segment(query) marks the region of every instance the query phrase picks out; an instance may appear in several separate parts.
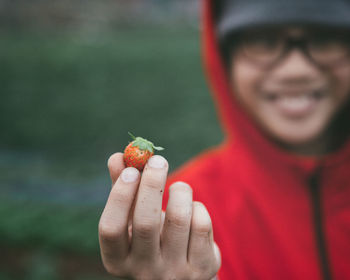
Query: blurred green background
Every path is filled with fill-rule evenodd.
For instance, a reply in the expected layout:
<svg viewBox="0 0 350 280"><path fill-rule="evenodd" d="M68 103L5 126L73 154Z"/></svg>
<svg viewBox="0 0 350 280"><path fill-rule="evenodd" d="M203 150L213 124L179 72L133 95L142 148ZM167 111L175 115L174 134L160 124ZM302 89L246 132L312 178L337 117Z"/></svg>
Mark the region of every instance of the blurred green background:
<svg viewBox="0 0 350 280"><path fill-rule="evenodd" d="M161 153L169 160L170 172L201 151L222 141L222 134L203 73L200 55L200 30L198 20L198 1L185 0L161 1L152 0L134 1L111 0L95 1L83 1L3 0L0 6L0 83L1 87L0 124L0 280L11 279L112 279L104 271L100 261L97 231L97 225L110 189L110 181L106 166L107 159L114 152L121 151L129 141L128 130L138 136L142 136L167 149Z"/></svg>

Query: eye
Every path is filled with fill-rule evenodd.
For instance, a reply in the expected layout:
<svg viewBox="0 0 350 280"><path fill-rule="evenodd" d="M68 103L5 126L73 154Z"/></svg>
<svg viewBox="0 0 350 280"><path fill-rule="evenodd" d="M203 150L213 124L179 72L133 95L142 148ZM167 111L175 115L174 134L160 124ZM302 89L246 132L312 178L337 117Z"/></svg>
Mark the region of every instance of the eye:
<svg viewBox="0 0 350 280"><path fill-rule="evenodd" d="M277 30L268 29L270 30L263 29L261 30L254 30L254 32L246 32L240 37L238 50L243 56L251 61L260 65L268 65L272 63L278 59L282 55L285 48L285 42L283 34Z"/></svg>
<svg viewBox="0 0 350 280"><path fill-rule="evenodd" d="M273 36L272 34L262 34L258 35L246 36L242 41L242 45L244 49L250 52L257 53L273 52L281 48L282 43L283 44L281 39L277 36Z"/></svg>
<svg viewBox="0 0 350 280"><path fill-rule="evenodd" d="M343 34L339 34L335 33L334 34L328 33L317 33L310 36L309 37L309 45L312 49L317 50L322 50L326 51L331 50L337 50L347 48L349 48L349 41L347 37Z"/></svg>
<svg viewBox="0 0 350 280"><path fill-rule="evenodd" d="M310 37L308 45L311 52L321 55L334 56L340 56L344 55L349 52L350 48L349 40L344 36L341 35L343 34L329 34L325 33L327 34L322 34L314 35Z"/></svg>
<svg viewBox="0 0 350 280"><path fill-rule="evenodd" d="M308 36L307 44L309 52L313 59L319 63L328 64L336 63L345 59L349 56L350 50L350 45L347 33L342 32L338 32L335 30L332 32L318 32Z"/></svg>

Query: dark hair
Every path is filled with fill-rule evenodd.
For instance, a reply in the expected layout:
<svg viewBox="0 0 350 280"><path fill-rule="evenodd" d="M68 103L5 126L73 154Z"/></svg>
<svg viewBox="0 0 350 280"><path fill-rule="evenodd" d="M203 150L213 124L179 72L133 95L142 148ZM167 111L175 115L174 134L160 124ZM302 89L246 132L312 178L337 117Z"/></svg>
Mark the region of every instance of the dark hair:
<svg viewBox="0 0 350 280"><path fill-rule="evenodd" d="M237 45L238 35L238 33L233 33L226 37L225 40L218 41L219 45L219 50L222 61L223 64L226 70L228 71L231 65L232 57L234 53L234 51Z"/></svg>
<svg viewBox="0 0 350 280"><path fill-rule="evenodd" d="M234 49L237 36L238 35L234 32L224 37L226 38L221 38L218 33L216 35L217 41L218 43L218 47L222 61L223 64L226 70L229 70L232 57L232 52ZM220 19L222 17L223 11L223 0L215 0L217 1L212 1L213 20L214 20L216 30L217 32L217 27Z"/></svg>

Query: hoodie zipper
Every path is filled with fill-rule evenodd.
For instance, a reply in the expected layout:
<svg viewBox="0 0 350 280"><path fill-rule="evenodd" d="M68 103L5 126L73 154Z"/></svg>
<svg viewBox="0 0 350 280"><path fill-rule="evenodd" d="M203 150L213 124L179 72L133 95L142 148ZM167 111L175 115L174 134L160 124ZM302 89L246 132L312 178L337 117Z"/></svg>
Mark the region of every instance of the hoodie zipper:
<svg viewBox="0 0 350 280"><path fill-rule="evenodd" d="M319 259L321 271L323 277L322 280L332 280L331 275L328 257L326 245L324 229L323 228L321 195L320 180L320 172L316 171L310 178L309 185L311 197L313 213L314 224L314 228L316 243L318 250Z"/></svg>

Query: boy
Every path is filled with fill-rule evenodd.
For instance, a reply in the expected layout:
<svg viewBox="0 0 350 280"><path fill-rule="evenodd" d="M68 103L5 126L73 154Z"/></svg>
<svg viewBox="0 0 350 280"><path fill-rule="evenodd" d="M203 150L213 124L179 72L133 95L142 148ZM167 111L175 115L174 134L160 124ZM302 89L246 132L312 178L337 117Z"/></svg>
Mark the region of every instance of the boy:
<svg viewBox="0 0 350 280"><path fill-rule="evenodd" d="M135 279L211 279L217 275L219 279L350 279L350 179L349 101L350 91L350 2L345 0L327 1L298 0L292 1L271 0L267 1L255 0L219 1L205 0L203 38L206 67L221 121L226 134L225 142L190 161L167 178L168 163L160 156L151 157L141 177L136 169L123 167L121 153L113 154L108 163L111 176L114 185L99 224L101 252L105 268L113 275ZM163 189L171 185L168 192L162 200Z"/></svg>

